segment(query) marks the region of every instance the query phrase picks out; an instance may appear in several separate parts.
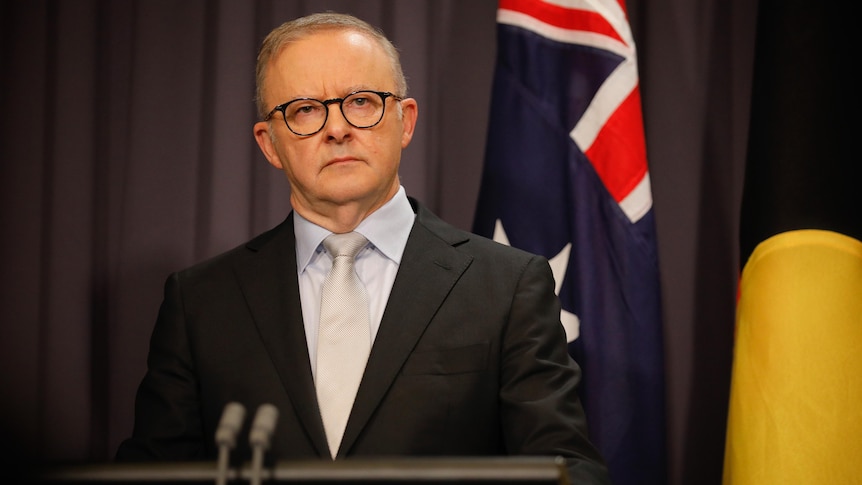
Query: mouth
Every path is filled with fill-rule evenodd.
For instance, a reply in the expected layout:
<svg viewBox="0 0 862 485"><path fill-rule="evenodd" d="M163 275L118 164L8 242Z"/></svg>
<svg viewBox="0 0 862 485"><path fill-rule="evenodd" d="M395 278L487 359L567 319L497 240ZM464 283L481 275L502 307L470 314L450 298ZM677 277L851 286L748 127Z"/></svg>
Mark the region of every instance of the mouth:
<svg viewBox="0 0 862 485"><path fill-rule="evenodd" d="M334 158L328 161L325 165L325 167L335 166L347 164L354 162L359 162L360 160L354 157L342 157Z"/></svg>

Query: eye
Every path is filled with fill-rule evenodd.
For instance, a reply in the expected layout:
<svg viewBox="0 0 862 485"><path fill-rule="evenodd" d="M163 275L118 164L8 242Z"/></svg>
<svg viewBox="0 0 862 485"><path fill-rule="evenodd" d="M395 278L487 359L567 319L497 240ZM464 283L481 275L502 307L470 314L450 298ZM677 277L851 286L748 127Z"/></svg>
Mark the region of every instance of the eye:
<svg viewBox="0 0 862 485"><path fill-rule="evenodd" d="M294 119L304 117L315 116L319 114L323 108L321 104L317 102L309 100L301 100L290 104L288 107L288 118Z"/></svg>
<svg viewBox="0 0 862 485"><path fill-rule="evenodd" d="M380 110L382 106L381 100L372 93L359 92L345 99L343 107L346 111L365 116L366 115L370 116Z"/></svg>
<svg viewBox="0 0 862 485"><path fill-rule="evenodd" d="M357 96L358 97L351 98L351 104L357 107L361 107L365 105L370 101L367 97Z"/></svg>

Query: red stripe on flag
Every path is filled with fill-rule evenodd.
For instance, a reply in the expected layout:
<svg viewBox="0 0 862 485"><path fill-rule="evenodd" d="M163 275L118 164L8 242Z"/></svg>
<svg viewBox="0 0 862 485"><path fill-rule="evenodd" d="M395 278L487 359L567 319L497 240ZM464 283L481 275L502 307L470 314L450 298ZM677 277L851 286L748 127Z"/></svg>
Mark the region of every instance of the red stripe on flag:
<svg viewBox="0 0 862 485"><path fill-rule="evenodd" d="M618 203L627 197L643 178L647 171L647 160L639 90L637 86L620 105L603 126L591 147L585 153L609 192Z"/></svg>
<svg viewBox="0 0 862 485"><path fill-rule="evenodd" d="M612 38L626 44L617 32L603 16L595 12L577 9L570 9L536 0L499 0L499 9L515 11L535 18L549 25L568 30L592 32Z"/></svg>
<svg viewBox="0 0 862 485"><path fill-rule="evenodd" d="M627 12L626 1L624 0L617 0L618 5L619 5L622 10L626 15L627 18Z"/></svg>

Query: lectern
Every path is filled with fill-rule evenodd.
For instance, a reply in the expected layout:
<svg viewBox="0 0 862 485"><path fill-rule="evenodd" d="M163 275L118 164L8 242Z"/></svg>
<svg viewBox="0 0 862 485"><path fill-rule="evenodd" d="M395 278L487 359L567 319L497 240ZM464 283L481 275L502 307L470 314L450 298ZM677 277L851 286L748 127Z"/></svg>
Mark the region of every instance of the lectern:
<svg viewBox="0 0 862 485"><path fill-rule="evenodd" d="M349 459L334 461L285 461L264 469L261 475L262 484L362 485L381 484L387 485L398 484L446 485L463 484L544 485L570 485L564 459L557 457L494 457L488 458ZM144 485L159 484L163 485L214 484L217 477L217 464L208 462L162 463L140 464L121 463L65 467L42 471L34 476L34 483L48 485L84 485L99 484ZM248 484L253 472L248 466L228 470L227 484Z"/></svg>

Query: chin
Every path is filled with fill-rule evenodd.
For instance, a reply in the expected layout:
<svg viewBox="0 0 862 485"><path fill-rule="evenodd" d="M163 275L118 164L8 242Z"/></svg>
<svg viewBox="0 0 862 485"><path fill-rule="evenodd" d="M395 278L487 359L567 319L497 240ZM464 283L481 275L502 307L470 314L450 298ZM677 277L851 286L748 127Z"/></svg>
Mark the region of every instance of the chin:
<svg viewBox="0 0 862 485"><path fill-rule="evenodd" d="M379 191L371 184L363 183L359 180L354 179L345 181L339 184L331 184L325 192L325 197L336 203L347 203L372 197Z"/></svg>

